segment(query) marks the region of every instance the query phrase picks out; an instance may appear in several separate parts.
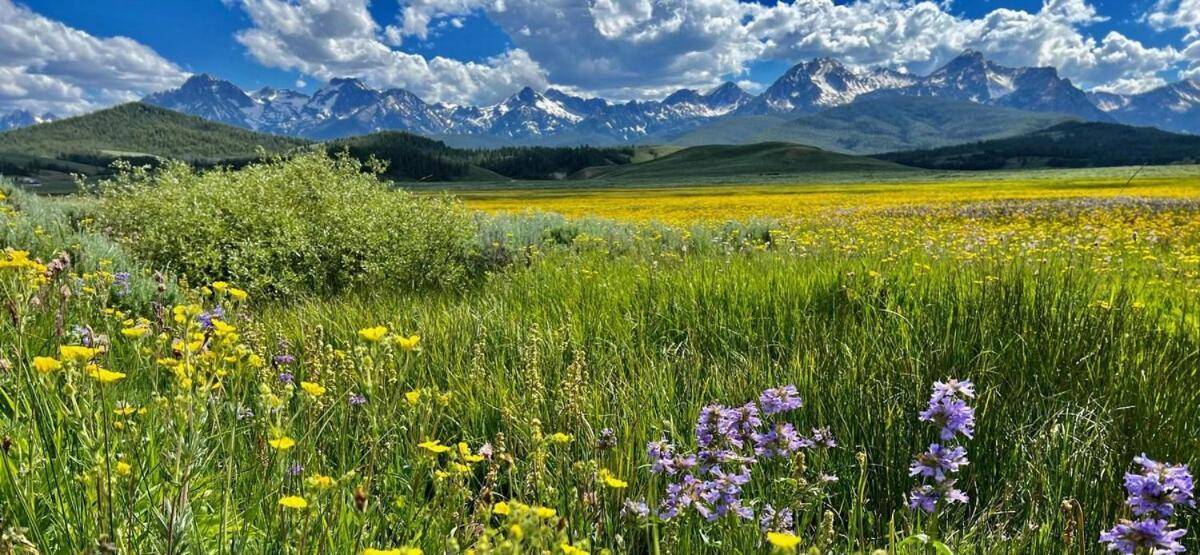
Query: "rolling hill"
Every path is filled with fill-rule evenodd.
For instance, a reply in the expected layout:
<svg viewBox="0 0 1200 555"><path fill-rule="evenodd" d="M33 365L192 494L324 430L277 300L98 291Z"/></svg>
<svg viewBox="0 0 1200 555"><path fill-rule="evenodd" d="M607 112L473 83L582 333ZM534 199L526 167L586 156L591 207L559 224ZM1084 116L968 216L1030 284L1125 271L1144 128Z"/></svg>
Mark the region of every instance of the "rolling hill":
<svg viewBox="0 0 1200 555"><path fill-rule="evenodd" d="M309 143L305 140L259 133L140 103L129 103L85 115L0 133L0 151L50 158L81 154L110 154L116 156L126 154L170 158L193 161L212 161L254 158L260 146L269 153L280 153Z"/></svg>
<svg viewBox="0 0 1200 555"><path fill-rule="evenodd" d="M678 145L722 144L744 144L750 142L778 141L812 145L831 151L856 154L873 154L893 151L932 148L1019 135L1042 129L1073 119L1065 115L1025 111L940 98L920 97L896 97L864 100L787 121L770 116L732 117L712 123L666 141Z"/></svg>
<svg viewBox="0 0 1200 555"><path fill-rule="evenodd" d="M876 158L910 166L931 169L976 170L1011 168L1067 168L1200 163L1200 136L1176 134L1152 128L1103 123L1068 122L1021 136L933 149L898 152L881 155Z"/></svg>
<svg viewBox="0 0 1200 555"><path fill-rule="evenodd" d="M779 142L768 142L748 145L713 145L689 147L652 160L634 164L585 169L572 177L578 179L631 180L665 180L683 178L714 178L738 176L743 177L824 173L854 172L861 173L906 171L906 167L880 160L826 151L815 147Z"/></svg>

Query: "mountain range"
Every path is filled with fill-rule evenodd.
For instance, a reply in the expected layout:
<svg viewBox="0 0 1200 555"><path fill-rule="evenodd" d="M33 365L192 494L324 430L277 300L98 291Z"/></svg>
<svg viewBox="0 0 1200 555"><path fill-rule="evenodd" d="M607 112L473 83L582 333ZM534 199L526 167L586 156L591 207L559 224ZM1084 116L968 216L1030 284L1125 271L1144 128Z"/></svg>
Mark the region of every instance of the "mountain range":
<svg viewBox="0 0 1200 555"><path fill-rule="evenodd" d="M0 131L4 131L24 127L56 120L58 117L51 113L47 113L40 115L24 110L16 110L6 113L0 113Z"/></svg>
<svg viewBox="0 0 1200 555"><path fill-rule="evenodd" d="M148 95L144 102L259 132L323 140L360 135L382 130L402 130L437 138L456 146L469 146L669 143L681 138L694 145L697 137L718 136L726 143L750 143L755 137L738 135L737 129L753 130L757 139L764 139L761 125L785 123L870 101L872 113L883 114L891 102L907 114L914 107L900 98L929 98L919 106L931 120L944 120L946 114L972 119L976 115L961 107L966 103L1026 113L1053 114L1057 119L1046 126L1068 119L1153 126L1179 132L1200 133L1200 81L1183 81L1138 95L1124 96L1101 92L1085 93L1051 68L1010 68L986 59L980 52L966 51L925 77L886 69L855 69L829 57L796 64L760 94L751 95L732 82L708 91L681 89L661 100L620 102L579 96L554 88L539 92L527 87L495 105L479 106L428 103L405 89L376 90L353 78L334 79L310 96L293 90L267 88L249 91L207 74L194 75L178 88ZM977 136L962 132L961 140L979 140L1029 132L1030 118L1016 118L1019 124L1009 132L991 111L991 128ZM900 125L894 133L902 139L879 146L906 148L941 146L923 127L922 133L933 142L907 140L908 130ZM822 146L853 152L872 151L852 146L863 142L834 137ZM770 137L774 141L795 133L793 129ZM34 121L25 113L17 126Z"/></svg>

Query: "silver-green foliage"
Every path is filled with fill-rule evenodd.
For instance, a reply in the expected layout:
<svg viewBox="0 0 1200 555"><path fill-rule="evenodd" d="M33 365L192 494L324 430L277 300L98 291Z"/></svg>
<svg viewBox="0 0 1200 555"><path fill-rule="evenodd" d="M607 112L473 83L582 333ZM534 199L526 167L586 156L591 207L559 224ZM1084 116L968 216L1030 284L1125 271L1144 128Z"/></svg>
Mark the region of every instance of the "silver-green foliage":
<svg viewBox="0 0 1200 555"><path fill-rule="evenodd" d="M380 286L405 289L457 287L468 280L476 235L472 219L459 202L444 196L419 196L388 188L376 178L381 168L365 165L349 157L331 157L319 150L282 160L274 160L236 170L220 169L200 173L184 164L169 164L154 173L131 168L103 186L104 198L100 221L134 253L160 267L167 267L196 281L228 280L253 291L279 297Z"/></svg>

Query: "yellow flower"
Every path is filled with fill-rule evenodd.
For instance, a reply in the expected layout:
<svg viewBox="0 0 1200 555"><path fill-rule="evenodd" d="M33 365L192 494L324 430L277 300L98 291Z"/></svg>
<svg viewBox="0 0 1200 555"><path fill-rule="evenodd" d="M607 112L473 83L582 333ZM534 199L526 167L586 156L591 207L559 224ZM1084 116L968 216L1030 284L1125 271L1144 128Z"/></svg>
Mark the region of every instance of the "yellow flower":
<svg viewBox="0 0 1200 555"><path fill-rule="evenodd" d="M577 547L572 546L565 542L560 545L560 547L564 555L588 555L587 551Z"/></svg>
<svg viewBox="0 0 1200 555"><path fill-rule="evenodd" d="M357 332L361 338L369 342L379 342L387 334L388 330L385 326L377 326L375 327L361 329Z"/></svg>
<svg viewBox="0 0 1200 555"><path fill-rule="evenodd" d="M287 508L299 510L307 508L308 503L304 498L297 496L285 496L279 500L278 504Z"/></svg>
<svg viewBox="0 0 1200 555"><path fill-rule="evenodd" d="M505 516L511 514L511 509L510 505L506 502L501 501L494 504L492 511L495 514Z"/></svg>
<svg viewBox="0 0 1200 555"><path fill-rule="evenodd" d="M125 378L126 374L119 372L108 370L100 367L94 364L89 364L87 368L87 374L101 383L106 384L115 382Z"/></svg>
<svg viewBox="0 0 1200 555"><path fill-rule="evenodd" d="M62 363L56 359L51 357L43 357L39 356L33 358L33 366L40 374L47 374L61 368Z"/></svg>
<svg viewBox="0 0 1200 555"><path fill-rule="evenodd" d="M457 447L460 455L465 462L472 463L479 462L485 459L483 456L471 453L469 446L464 442L460 442Z"/></svg>
<svg viewBox="0 0 1200 555"><path fill-rule="evenodd" d="M121 330L122 335L131 339L139 339L144 337L150 333L150 329L143 325L136 325L138 326L128 327Z"/></svg>
<svg viewBox="0 0 1200 555"><path fill-rule="evenodd" d="M407 402L411 405L415 405L419 403L421 395L421 393L418 389L405 393L405 398Z"/></svg>
<svg viewBox="0 0 1200 555"><path fill-rule="evenodd" d="M560 432L557 432L547 437L547 439L552 443L565 444L571 442L574 436Z"/></svg>
<svg viewBox="0 0 1200 555"><path fill-rule="evenodd" d="M606 469L601 469L599 472L599 477L608 487L616 489L622 489L628 487L628 483L615 477Z"/></svg>
<svg viewBox="0 0 1200 555"><path fill-rule="evenodd" d="M557 514L556 510L552 508L542 507L536 507L534 510L535 514L539 517L547 519L552 518Z"/></svg>
<svg viewBox="0 0 1200 555"><path fill-rule="evenodd" d="M794 551L800 543L800 538L795 534L780 532L769 532L767 535L768 542L777 548L784 550Z"/></svg>
<svg viewBox="0 0 1200 555"><path fill-rule="evenodd" d="M231 287L228 291L231 298L238 301L245 301L248 297L248 293L243 290Z"/></svg>
<svg viewBox="0 0 1200 555"><path fill-rule="evenodd" d="M296 444L295 440L289 437L286 436L275 439L269 440L268 443L272 448L282 451L289 449L295 446Z"/></svg>
<svg viewBox="0 0 1200 555"><path fill-rule="evenodd" d="M113 409L113 413L119 416L128 416L134 414L137 410L135 407L127 405L122 404Z"/></svg>
<svg viewBox="0 0 1200 555"><path fill-rule="evenodd" d="M328 489L336 484L336 481L330 476L319 474L315 474L306 479L306 482L309 487L320 490Z"/></svg>
<svg viewBox="0 0 1200 555"><path fill-rule="evenodd" d="M229 283L222 281L217 281L212 283L212 289L220 293L225 293L229 288Z"/></svg>
<svg viewBox="0 0 1200 555"><path fill-rule="evenodd" d="M300 385L303 390L314 397L319 397L326 392L326 388L314 382L310 382L302 381Z"/></svg>
<svg viewBox="0 0 1200 555"><path fill-rule="evenodd" d="M59 348L60 357L65 360L80 362L84 362L93 358L99 353L98 349L82 346L64 345Z"/></svg>
<svg viewBox="0 0 1200 555"><path fill-rule="evenodd" d="M432 453L437 454L444 453L450 450L450 447L443 445L437 440L428 440L417 445L418 446Z"/></svg>
<svg viewBox="0 0 1200 555"><path fill-rule="evenodd" d="M510 528L510 535L514 537L519 540L524 537L524 532L519 524L513 524Z"/></svg>
<svg viewBox="0 0 1200 555"><path fill-rule="evenodd" d="M116 464L115 468L116 472L119 476L126 476L130 474L132 470L131 465L123 461L121 461Z"/></svg>
<svg viewBox="0 0 1200 555"><path fill-rule="evenodd" d="M419 335L413 335L408 337L400 336L396 336L393 341L396 345L405 350L414 350L418 348L421 338Z"/></svg>

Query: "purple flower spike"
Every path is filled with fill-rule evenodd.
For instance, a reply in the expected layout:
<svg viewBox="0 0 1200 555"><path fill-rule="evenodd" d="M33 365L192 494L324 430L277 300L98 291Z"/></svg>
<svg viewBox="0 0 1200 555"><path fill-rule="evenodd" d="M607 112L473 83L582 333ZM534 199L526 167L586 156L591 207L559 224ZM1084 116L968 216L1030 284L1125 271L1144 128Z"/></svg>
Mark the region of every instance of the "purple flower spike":
<svg viewBox="0 0 1200 555"><path fill-rule="evenodd" d="M780 413L794 410L800 408L803 404L794 385L788 385L766 390L759 396L759 402L762 408L763 415L769 416Z"/></svg>

